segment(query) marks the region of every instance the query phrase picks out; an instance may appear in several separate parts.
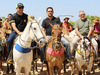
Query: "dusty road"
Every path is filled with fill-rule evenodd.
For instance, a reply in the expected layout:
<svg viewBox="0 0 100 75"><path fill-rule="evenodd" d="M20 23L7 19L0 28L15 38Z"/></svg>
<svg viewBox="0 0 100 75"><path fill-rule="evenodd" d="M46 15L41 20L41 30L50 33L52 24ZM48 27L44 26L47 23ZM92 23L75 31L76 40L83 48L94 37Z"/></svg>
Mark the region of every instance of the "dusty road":
<svg viewBox="0 0 100 75"><path fill-rule="evenodd" d="M46 74L46 66L44 64L43 71L42 73L41 70L41 63L38 59L38 65L37 72L35 69L34 74L33 73L33 72L32 70L30 75L47 75ZM7 63L3 62L3 70L4 70L3 74L2 73L2 71L0 71L0 75L10 75L16 75L14 71L14 73L11 73L7 74L6 71L7 69L6 64ZM71 74L71 70L72 69L68 68L68 64L66 64L66 69L67 67L66 72L65 74L62 69L61 74L62 75L70 75ZM100 69L97 69L97 64L95 64L95 69L96 67L95 72L95 74L93 74L91 71L91 75L96 75L100 75ZM23 73L20 74L25 75Z"/></svg>

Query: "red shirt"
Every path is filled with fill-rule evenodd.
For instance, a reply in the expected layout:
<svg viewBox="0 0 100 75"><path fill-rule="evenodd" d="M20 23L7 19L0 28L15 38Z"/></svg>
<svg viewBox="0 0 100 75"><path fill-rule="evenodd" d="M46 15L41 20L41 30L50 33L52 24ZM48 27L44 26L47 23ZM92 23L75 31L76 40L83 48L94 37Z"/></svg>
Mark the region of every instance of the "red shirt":
<svg viewBox="0 0 100 75"><path fill-rule="evenodd" d="M64 24L68 29L70 33L72 31L71 27L70 27L68 22L66 23L65 21Z"/></svg>

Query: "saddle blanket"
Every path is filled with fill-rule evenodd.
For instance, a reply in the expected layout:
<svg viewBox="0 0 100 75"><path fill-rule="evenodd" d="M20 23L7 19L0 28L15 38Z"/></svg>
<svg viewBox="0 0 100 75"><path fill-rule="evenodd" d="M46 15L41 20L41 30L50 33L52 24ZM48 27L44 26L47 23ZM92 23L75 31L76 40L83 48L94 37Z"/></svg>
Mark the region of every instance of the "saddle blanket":
<svg viewBox="0 0 100 75"><path fill-rule="evenodd" d="M54 56L60 55L64 53L64 48L62 46L61 50L54 50L48 47L47 49L47 53L52 55L56 55Z"/></svg>
<svg viewBox="0 0 100 75"><path fill-rule="evenodd" d="M22 47L18 44L16 44L15 47L16 50L22 53L27 53L31 51L31 49L29 48L24 48Z"/></svg>

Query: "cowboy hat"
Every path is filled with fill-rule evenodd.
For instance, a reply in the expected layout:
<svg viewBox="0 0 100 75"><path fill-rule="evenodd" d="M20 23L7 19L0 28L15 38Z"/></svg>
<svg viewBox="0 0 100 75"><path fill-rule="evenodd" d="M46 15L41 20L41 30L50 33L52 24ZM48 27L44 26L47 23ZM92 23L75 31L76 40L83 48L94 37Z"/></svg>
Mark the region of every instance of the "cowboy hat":
<svg viewBox="0 0 100 75"><path fill-rule="evenodd" d="M99 19L97 18L96 17L93 21L97 23L99 23Z"/></svg>
<svg viewBox="0 0 100 75"><path fill-rule="evenodd" d="M64 16L64 21L66 19L70 19L70 18L66 16L65 18Z"/></svg>

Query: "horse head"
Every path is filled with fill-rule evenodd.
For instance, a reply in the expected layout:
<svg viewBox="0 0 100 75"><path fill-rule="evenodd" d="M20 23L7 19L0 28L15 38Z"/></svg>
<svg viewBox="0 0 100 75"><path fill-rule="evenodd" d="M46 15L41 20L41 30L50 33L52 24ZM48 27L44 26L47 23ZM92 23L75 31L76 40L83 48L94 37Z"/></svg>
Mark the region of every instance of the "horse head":
<svg viewBox="0 0 100 75"><path fill-rule="evenodd" d="M53 50L60 50L61 48L61 38L62 28L62 24L58 24L60 25L56 24L54 25L50 24L50 25L52 28L52 44Z"/></svg>
<svg viewBox="0 0 100 75"><path fill-rule="evenodd" d="M30 27L29 29L30 33L29 34L30 38L36 42L39 47L43 47L45 44L45 43L44 40L45 42L41 29L42 28L40 24L39 25L40 17L39 20L36 20L32 18L28 18L29 22L28 23Z"/></svg>
<svg viewBox="0 0 100 75"><path fill-rule="evenodd" d="M87 37L82 37L84 38L80 41L82 42L78 44L80 44L80 49L82 57L83 57L84 63L88 61L90 57L90 53L92 52L91 49L91 43L89 38Z"/></svg>
<svg viewBox="0 0 100 75"><path fill-rule="evenodd" d="M0 40L2 44L6 44L6 36L3 31L0 31Z"/></svg>

